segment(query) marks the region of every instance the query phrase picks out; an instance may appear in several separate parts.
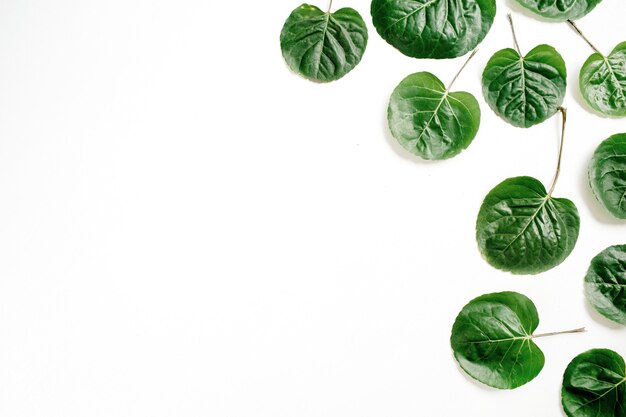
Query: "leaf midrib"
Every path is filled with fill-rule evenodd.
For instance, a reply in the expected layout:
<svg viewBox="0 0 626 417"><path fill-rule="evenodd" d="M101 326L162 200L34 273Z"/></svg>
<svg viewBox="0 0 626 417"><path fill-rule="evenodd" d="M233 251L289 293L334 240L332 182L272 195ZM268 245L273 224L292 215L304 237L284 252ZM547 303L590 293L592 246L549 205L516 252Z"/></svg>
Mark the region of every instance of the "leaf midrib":
<svg viewBox="0 0 626 417"><path fill-rule="evenodd" d="M530 225L535 219L539 213L545 206L550 199L551 199L551 195L547 195L544 197L542 202L536 211L532 215L529 220L523 228L507 246L498 253L499 255L507 251L526 231Z"/></svg>
<svg viewBox="0 0 626 417"><path fill-rule="evenodd" d="M388 25L385 31L388 31L389 29L397 24L402 21L406 20L413 15L429 6L434 3L441 0L430 0L427 2L422 4L421 6L414 10L397 20Z"/></svg>
<svg viewBox="0 0 626 417"><path fill-rule="evenodd" d="M585 407L594 402L598 401L602 398L607 395L612 391L616 389L622 384L626 382L626 375L621 381L616 384L611 388L599 396L581 405L574 410L573 409L574 412L581 409L581 408Z"/></svg>

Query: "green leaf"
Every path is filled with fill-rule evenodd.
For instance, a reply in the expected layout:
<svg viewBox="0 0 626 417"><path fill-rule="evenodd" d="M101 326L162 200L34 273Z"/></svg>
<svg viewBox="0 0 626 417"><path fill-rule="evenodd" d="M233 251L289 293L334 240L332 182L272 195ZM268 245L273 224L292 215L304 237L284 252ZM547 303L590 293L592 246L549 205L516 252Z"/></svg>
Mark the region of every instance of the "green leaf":
<svg viewBox="0 0 626 417"><path fill-rule="evenodd" d="M502 389L511 389L516 388L530 381L537 376L544 366L544 355L534 342L532 335L539 323L539 318L535 307L531 300L521 294L513 292L503 292L483 295L473 300L464 307L458 315L452 328L451 345L456 359L463 370L474 379L492 387Z"/></svg>
<svg viewBox="0 0 626 417"><path fill-rule="evenodd" d="M468 0L464 1L450 0L373 0L371 4L371 11L373 23L381 37L404 54L411 57L420 58L451 58L461 56L473 49L483 40L492 25L496 12L495 0Z"/></svg>
<svg viewBox="0 0 626 417"><path fill-rule="evenodd" d="M569 19L574 20L582 17L592 11L602 0L517 0L520 5L533 12L547 19L558 21L565 21Z"/></svg>
<svg viewBox="0 0 626 417"><path fill-rule="evenodd" d="M626 245L615 245L604 250L593 259L585 277L585 292L587 299L594 308L597 311L608 319L626 326Z"/></svg>
<svg viewBox="0 0 626 417"><path fill-rule="evenodd" d="M420 72L408 76L397 86L391 96L388 108L388 123L392 134L405 149L425 159L446 159L456 155L468 147L476 135L480 124L480 107L474 96L466 92L449 92L436 76L427 72Z"/></svg>
<svg viewBox="0 0 626 417"><path fill-rule="evenodd" d="M332 13L327 13L312 5L304 4L294 10L285 22L280 38L282 53L287 65L295 72L310 80L321 82L328 82L340 79L352 70L360 61L364 53L368 39L368 34L366 25L359 13L352 8L344 8Z"/></svg>
<svg viewBox="0 0 626 417"><path fill-rule="evenodd" d="M583 96L585 100L592 109L605 116L616 117L622 117L626 116L626 41L618 44L608 57L596 52L590 56L581 68L579 79L580 87Z"/></svg>
<svg viewBox="0 0 626 417"><path fill-rule="evenodd" d="M564 374L562 390L562 405L567 417L626 417L626 368L623 358L614 351L606 349L593 349L579 355L570 362Z"/></svg>
<svg viewBox="0 0 626 417"><path fill-rule="evenodd" d="M577 241L579 230L579 216L575 205L569 200L561 198L554 198L547 193L542 183L531 177L517 177L507 179L491 190L486 197L479 211L476 227L476 235L479 248L485 259L494 267L517 274L535 274L549 270L563 262L572 251Z"/></svg>
<svg viewBox="0 0 626 417"><path fill-rule="evenodd" d="M567 74L564 60L554 48L548 45L539 45L523 57L513 49L509 48L498 51L491 58L487 64L482 76L483 92L485 99L494 112L503 119L514 126L527 128L544 121L554 115L562 104L565 95Z"/></svg>
<svg viewBox="0 0 626 417"><path fill-rule="evenodd" d="M591 161L589 169L589 179L592 190L602 205L615 217L621 219L626 219L626 133L614 135L603 141L596 150Z"/></svg>

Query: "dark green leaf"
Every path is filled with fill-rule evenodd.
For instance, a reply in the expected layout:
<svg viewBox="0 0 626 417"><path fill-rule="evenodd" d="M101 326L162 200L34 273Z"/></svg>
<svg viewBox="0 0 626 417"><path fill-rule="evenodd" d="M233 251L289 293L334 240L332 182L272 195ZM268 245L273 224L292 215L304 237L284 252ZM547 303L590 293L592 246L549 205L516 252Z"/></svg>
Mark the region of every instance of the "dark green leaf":
<svg viewBox="0 0 626 417"><path fill-rule="evenodd" d="M558 265L566 259L573 249L578 238L579 226L579 215L575 206L570 200L549 196L542 183L531 177L516 177L505 180L488 193L479 211L476 227L478 247L485 258L493 267L517 274L534 274L546 271Z"/></svg>
<svg viewBox="0 0 626 417"><path fill-rule="evenodd" d="M445 159L456 155L468 147L476 135L480 124L480 110L478 102L469 92L449 92L438 78L429 72L419 72L406 77L396 88L391 96L388 109L388 123L392 134L405 149L425 159Z"/></svg>
<svg viewBox="0 0 626 417"><path fill-rule="evenodd" d="M584 16L599 4L602 0L517 0L519 4L531 11L545 18L557 21L565 21L569 19L574 20Z"/></svg>
<svg viewBox="0 0 626 417"><path fill-rule="evenodd" d="M614 217L621 219L626 219L626 133L614 135L603 141L596 150L591 161L589 169L589 178L591 187L598 200Z"/></svg>
<svg viewBox="0 0 626 417"><path fill-rule="evenodd" d="M570 362L564 374L562 390L562 405L567 417L626 417L626 368L623 358L614 351L606 349L593 349L579 355Z"/></svg>
<svg viewBox="0 0 626 417"><path fill-rule="evenodd" d="M554 48L548 45L539 45L529 52L525 57L521 57L518 52L510 48L499 51L490 59L484 71L482 80L484 97L493 111L506 121L515 126L527 128L544 121L552 116L557 112L563 101L566 89L566 67L562 57Z"/></svg>
<svg viewBox="0 0 626 417"><path fill-rule="evenodd" d="M366 25L358 12L350 8L344 8L332 13L325 13L315 6L304 4L293 11L285 23L280 36L281 47L284 59L290 68L304 77L314 81L327 82L338 80L352 70L360 61L363 55L367 44L368 36Z"/></svg>
<svg viewBox="0 0 626 417"><path fill-rule="evenodd" d="M607 318L622 325L626 325L626 245L617 245L609 247L593 258L585 278L585 292L588 300L593 307L601 314Z"/></svg>
<svg viewBox="0 0 626 417"><path fill-rule="evenodd" d="M484 38L492 25L496 10L495 0L373 0L371 4L371 12L373 19L373 23L381 37L404 54L408 56L419 58L451 58L463 55L476 47Z"/></svg>
<svg viewBox="0 0 626 417"><path fill-rule="evenodd" d="M540 322L534 304L524 295L513 292L503 292L484 295L473 300L463 308L457 317L452 329L451 344L456 359L463 370L473 378L487 385L502 389L511 389L521 386L536 377L544 366L544 355L534 342L532 335Z"/></svg>
<svg viewBox="0 0 626 417"><path fill-rule="evenodd" d="M607 58L599 53L595 53L590 56L581 68L579 81L582 94L585 100L591 108L603 115L613 117L622 117L626 116L626 41L618 44Z"/></svg>

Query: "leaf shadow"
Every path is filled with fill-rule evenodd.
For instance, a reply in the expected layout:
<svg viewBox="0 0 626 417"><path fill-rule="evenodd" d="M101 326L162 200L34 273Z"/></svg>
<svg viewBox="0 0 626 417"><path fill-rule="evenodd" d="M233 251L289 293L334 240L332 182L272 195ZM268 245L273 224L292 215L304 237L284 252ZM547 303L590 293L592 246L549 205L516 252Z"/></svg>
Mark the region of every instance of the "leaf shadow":
<svg viewBox="0 0 626 417"><path fill-rule="evenodd" d="M548 19L527 9L522 6L515 0L506 0L506 4L509 9L514 12L539 21L550 23L559 23L552 20Z"/></svg>
<svg viewBox="0 0 626 417"><path fill-rule="evenodd" d="M614 322L603 316L595 310L588 300L584 296L584 305L585 309L594 322L599 324L612 330L624 330L624 326Z"/></svg>
<svg viewBox="0 0 626 417"><path fill-rule="evenodd" d="M411 153L401 146L398 142L393 136L388 126L387 111L387 107L380 113L383 114L383 120L381 124L383 131L384 136L387 142L393 151L399 156L403 159L411 162L425 165L429 165L434 164L441 161L432 161L423 159L418 156Z"/></svg>
<svg viewBox="0 0 626 417"><path fill-rule="evenodd" d="M626 225L626 222L622 221L613 217L600 203L594 195L589 184L588 173L588 169L583 169L580 176L579 185L580 192L584 203L589 210L593 218L600 223L611 225Z"/></svg>
<svg viewBox="0 0 626 417"><path fill-rule="evenodd" d="M462 376L465 380L471 383L476 387L486 392L502 391L502 390L489 386L475 379L465 372L458 362L454 356L454 353L452 353L451 358L454 363L457 370Z"/></svg>

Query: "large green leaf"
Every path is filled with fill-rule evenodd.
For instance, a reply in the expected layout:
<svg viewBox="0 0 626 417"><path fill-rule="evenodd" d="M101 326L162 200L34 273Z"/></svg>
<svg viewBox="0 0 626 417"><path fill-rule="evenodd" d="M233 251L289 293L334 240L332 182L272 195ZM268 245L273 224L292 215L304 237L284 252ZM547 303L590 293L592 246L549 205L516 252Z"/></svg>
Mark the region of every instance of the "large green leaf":
<svg viewBox="0 0 626 417"><path fill-rule="evenodd" d="M522 294L511 292L503 292L484 295L473 300L464 307L457 317L452 329L451 344L456 359L463 370L473 378L487 385L502 389L511 389L521 386L536 377L544 366L544 355L534 342L532 335L539 323L538 314L532 301Z"/></svg>
<svg viewBox="0 0 626 417"><path fill-rule="evenodd" d="M373 23L381 37L404 54L416 58L451 58L463 55L476 47L484 38L492 25L496 10L495 0L373 0L371 4L371 11Z"/></svg>
<svg viewBox="0 0 626 417"><path fill-rule="evenodd" d="M554 48L548 45L539 45L523 57L513 49L509 48L498 51L490 59L483 73L482 80L484 97L493 111L506 121L514 126L527 128L544 121L554 115L562 104L565 95L567 74L564 60Z"/></svg>
<svg viewBox="0 0 626 417"><path fill-rule="evenodd" d="M619 43L608 57L596 52L589 57L581 69L579 80L581 92L585 100L591 108L603 115L613 117L622 117L626 116L626 42Z"/></svg>
<svg viewBox="0 0 626 417"><path fill-rule="evenodd" d="M517 0L519 4L531 11L545 18L557 21L565 21L569 19L574 20L584 16L599 4L602 0Z"/></svg>
<svg viewBox="0 0 626 417"><path fill-rule="evenodd" d="M517 274L536 274L551 269L564 261L574 248L579 232L579 216L575 205L569 199L555 198L548 194L542 183L531 177L516 177L507 179L491 190L486 197L479 211L476 227L476 235L479 248L485 259L494 267Z"/></svg>
<svg viewBox="0 0 626 417"><path fill-rule="evenodd" d="M567 417L626 417L626 368L623 358L614 351L606 349L593 349L579 355L570 362L564 374L562 390L562 405Z"/></svg>
<svg viewBox="0 0 626 417"><path fill-rule="evenodd" d="M621 219L626 219L626 133L614 135L603 141L596 150L591 161L589 169L589 179L592 190L602 205L615 217Z"/></svg>
<svg viewBox="0 0 626 417"><path fill-rule="evenodd" d="M626 325L626 245L615 245L604 250L593 259L585 277L585 292L588 300L593 307L601 314L607 318L622 325Z"/></svg>
<svg viewBox="0 0 626 417"><path fill-rule="evenodd" d="M358 12L350 8L344 8L332 13L327 13L312 5L303 4L292 12L285 23L280 36L281 47L284 59L290 68L304 77L319 82L328 82L340 79L354 68L360 61L366 48L368 37L367 28L362 18Z"/></svg>
<svg viewBox="0 0 626 417"><path fill-rule="evenodd" d="M388 108L388 123L392 134L405 149L425 159L445 159L456 155L468 147L476 135L480 124L480 107L474 96L466 92L449 92L436 76L427 72L420 72L408 76L397 86L391 96Z"/></svg>

